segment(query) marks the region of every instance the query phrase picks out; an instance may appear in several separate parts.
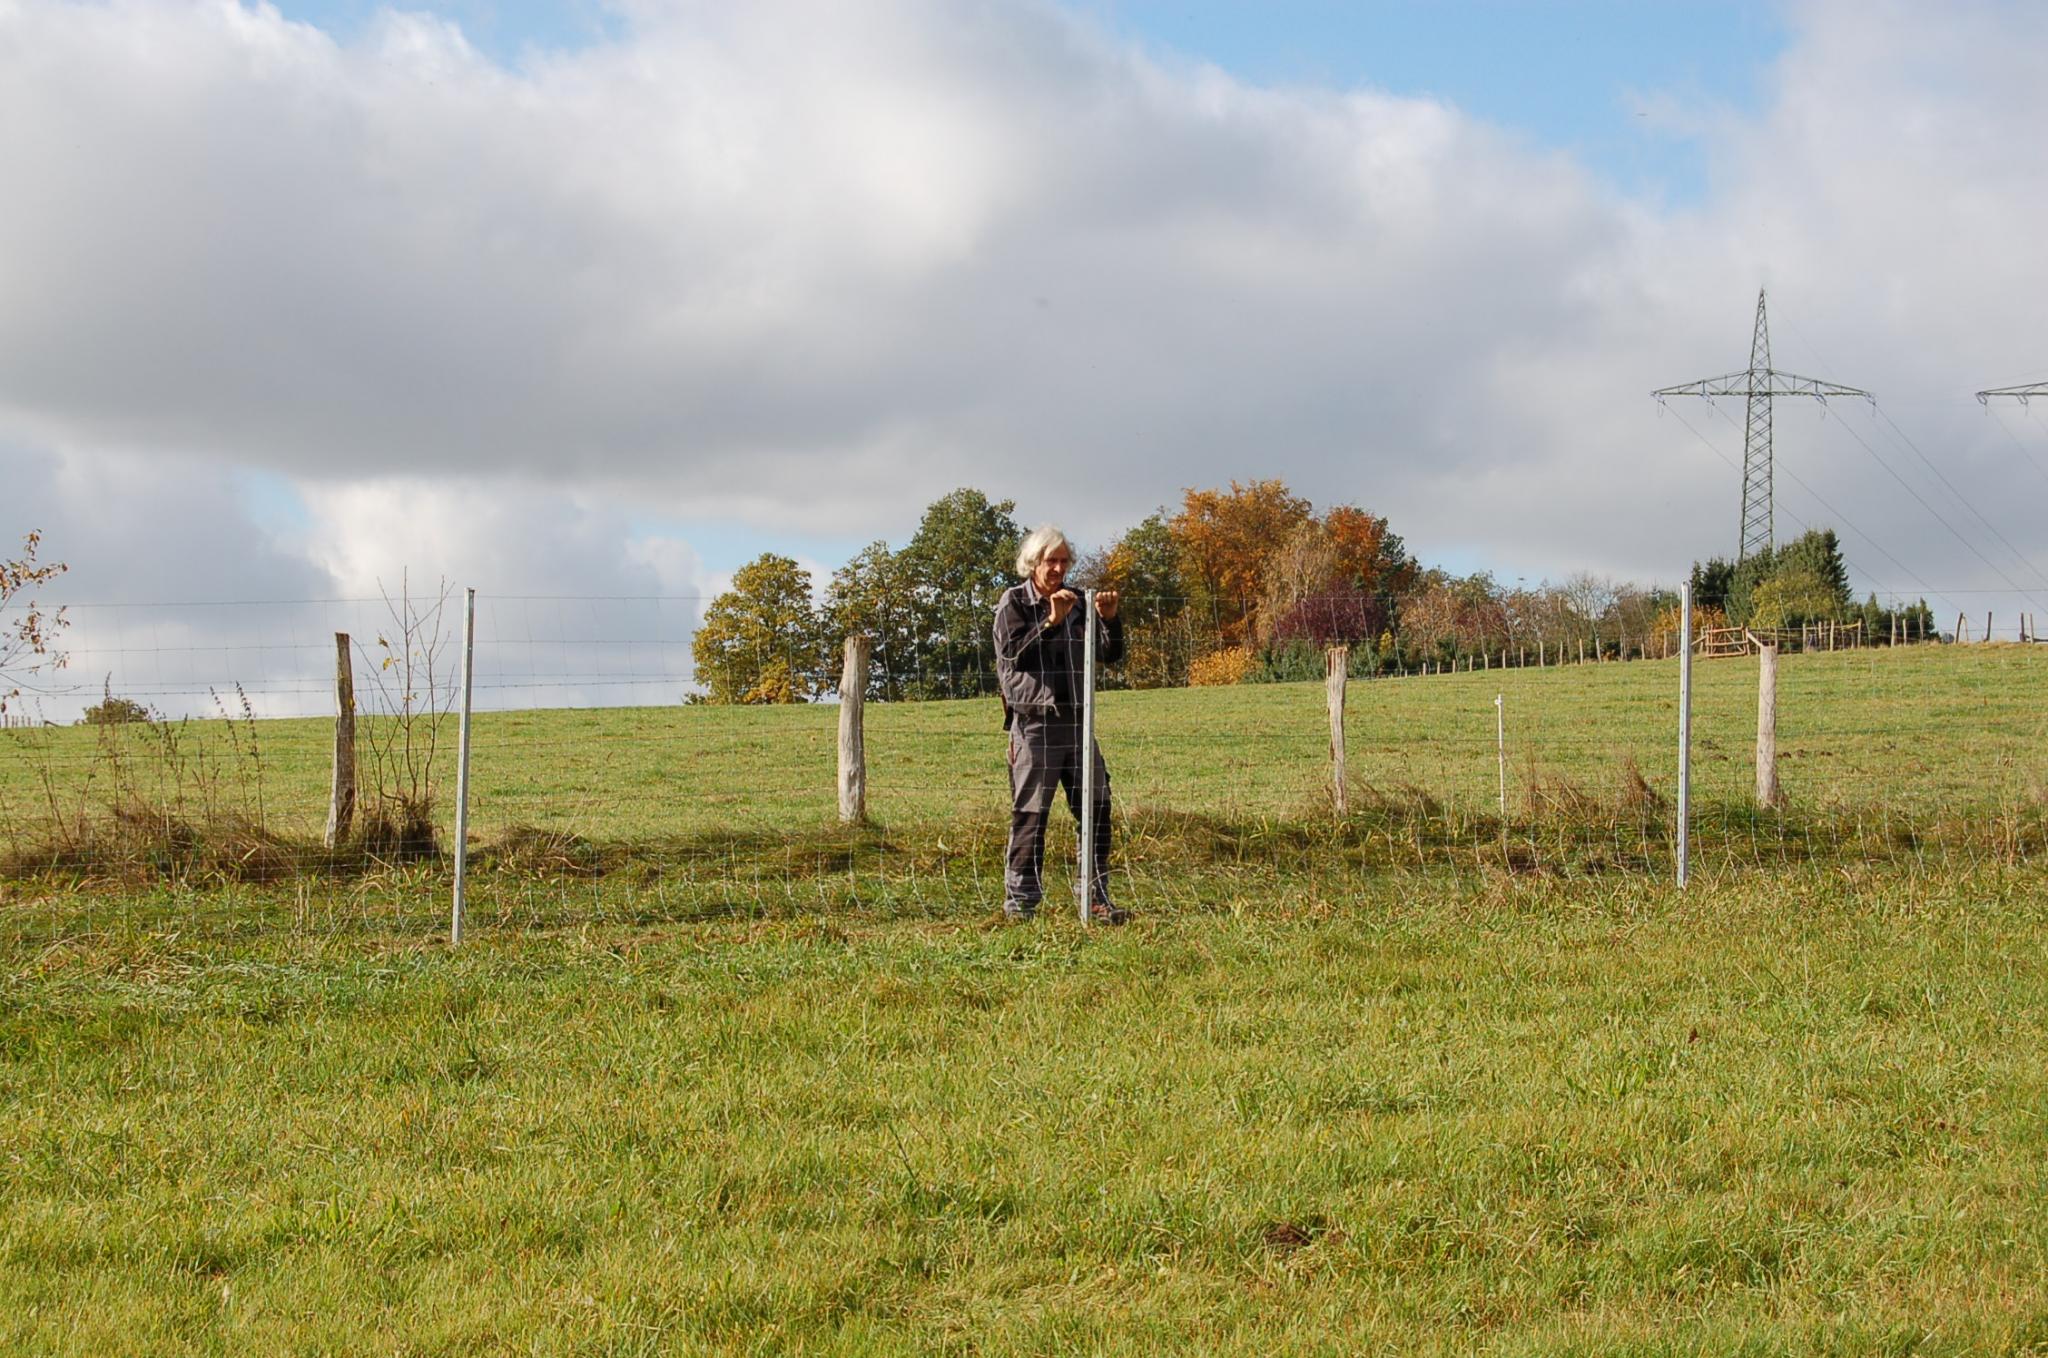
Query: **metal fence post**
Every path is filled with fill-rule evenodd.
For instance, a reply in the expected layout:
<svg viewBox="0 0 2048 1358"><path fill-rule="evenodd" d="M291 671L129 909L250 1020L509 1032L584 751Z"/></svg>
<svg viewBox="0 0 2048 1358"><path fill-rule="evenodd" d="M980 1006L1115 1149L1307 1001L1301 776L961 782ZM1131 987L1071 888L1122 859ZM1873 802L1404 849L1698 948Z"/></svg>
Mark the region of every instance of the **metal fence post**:
<svg viewBox="0 0 2048 1358"><path fill-rule="evenodd" d="M1503 837L1506 832L1506 777L1504 727L1504 694L1497 694L1495 700L1497 712L1497 756L1499 787L1499 806Z"/></svg>
<svg viewBox="0 0 2048 1358"><path fill-rule="evenodd" d="M463 647L455 826L455 864L450 936L451 947L461 944L464 929L467 852L468 802L472 717L474 626L476 589L465 588Z"/></svg>
<svg viewBox="0 0 2048 1358"><path fill-rule="evenodd" d="M1090 923L1090 901L1095 873L1094 818L1094 760L1096 629L1094 589L1084 590L1082 602L1084 633L1082 688L1082 719L1080 760L1081 804L1080 813L1077 893L1079 921L1085 926Z"/></svg>
<svg viewBox="0 0 2048 1358"><path fill-rule="evenodd" d="M1689 577L1681 587L1681 647L1679 733L1679 765L1676 881L1679 888L1686 888L1689 876L1690 744L1692 668L1693 664L1692 627L1693 598L1691 581Z"/></svg>

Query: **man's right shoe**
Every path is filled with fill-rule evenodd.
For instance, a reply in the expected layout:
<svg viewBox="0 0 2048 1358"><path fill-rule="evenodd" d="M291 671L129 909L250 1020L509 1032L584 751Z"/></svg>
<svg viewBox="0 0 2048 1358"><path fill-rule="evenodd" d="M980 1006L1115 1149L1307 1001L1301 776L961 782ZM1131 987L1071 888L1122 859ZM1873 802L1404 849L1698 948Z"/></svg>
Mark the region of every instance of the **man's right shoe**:
<svg viewBox="0 0 2048 1358"><path fill-rule="evenodd" d="M1011 923L1025 923L1032 920L1036 913L1036 906L1006 900L1002 908L1005 921Z"/></svg>

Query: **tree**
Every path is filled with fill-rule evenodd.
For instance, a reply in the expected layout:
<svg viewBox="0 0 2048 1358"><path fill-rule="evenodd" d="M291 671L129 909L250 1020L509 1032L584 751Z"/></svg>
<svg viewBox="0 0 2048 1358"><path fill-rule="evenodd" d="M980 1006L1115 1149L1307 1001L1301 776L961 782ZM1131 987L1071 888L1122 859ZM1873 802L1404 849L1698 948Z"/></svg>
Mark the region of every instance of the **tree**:
<svg viewBox="0 0 2048 1358"><path fill-rule="evenodd" d="M101 703L88 706L79 719L80 725L112 725L146 723L154 718L148 706L134 700L107 694Z"/></svg>
<svg viewBox="0 0 2048 1358"><path fill-rule="evenodd" d="M1329 596L1344 578L1336 543L1323 523L1311 518L1296 525L1266 560L1254 622L1260 642L1269 645L1276 639L1276 626L1280 619L1293 614L1305 600Z"/></svg>
<svg viewBox="0 0 2048 1358"><path fill-rule="evenodd" d="M1733 625L1771 627L1784 624L1760 622L1755 616L1758 591L1778 574L1798 574L1803 578L1772 593L1773 616L1783 612L1787 600L1797 596L1803 610L1823 596L1829 601L1824 609L1807 616L1806 621L1844 618L1854 607L1837 535L1830 529L1814 529L1770 552L1755 553L1731 569L1723 605ZM1725 566L1726 562L1710 562L1708 567Z"/></svg>
<svg viewBox="0 0 2048 1358"><path fill-rule="evenodd" d="M1099 554L1091 554L1077 573L1078 583L1092 587L1113 587L1121 593L1126 642L1123 677L1132 688L1146 688L1186 685L1193 656L1210 649L1209 638L1189 626L1194 615L1188 608L1188 589L1182 574L1180 552L1163 509L1142 520Z"/></svg>
<svg viewBox="0 0 2048 1358"><path fill-rule="evenodd" d="M1338 570L1347 582L1378 600L1391 619L1401 599L1415 590L1421 573L1418 564L1407 552L1402 537L1392 532L1386 519L1350 505L1331 507L1322 520L1337 557Z"/></svg>
<svg viewBox="0 0 2048 1358"><path fill-rule="evenodd" d="M1811 575L1828 601L1825 612L1816 614L1817 619L1841 619L1853 606L1846 563L1842 556L1838 537L1832 529L1812 529L1781 547L1775 554L1773 573L1805 572Z"/></svg>
<svg viewBox="0 0 2048 1358"><path fill-rule="evenodd" d="M697 682L707 690L707 701L720 704L795 703L829 691L828 642L811 597L811 576L792 559L767 552L735 573L731 588L712 601L692 643Z"/></svg>
<svg viewBox="0 0 2048 1358"><path fill-rule="evenodd" d="M1508 613L1504 597L1487 571L1460 578L1433 569L1423 574L1421 586L1403 608L1402 636L1419 655L1433 654L1446 660L1504 644L1508 636Z"/></svg>
<svg viewBox="0 0 2048 1358"><path fill-rule="evenodd" d="M895 559L896 578L902 582L908 607L911 654L904 658L911 667L902 677L908 697L945 697L986 694L996 691L991 623L1001 593L1015 583L1013 565L1022 534L1012 516L1015 501L992 502L979 490L963 487L928 505L916 533Z"/></svg>
<svg viewBox="0 0 2048 1358"><path fill-rule="evenodd" d="M1703 563L1695 562L1691 572L1693 602L1696 608L1725 610L1728 604L1736 570L1735 563L1723 558L1715 557Z"/></svg>
<svg viewBox="0 0 2048 1358"><path fill-rule="evenodd" d="M1838 602L1831 584L1810 567L1800 565L1778 570L1756 588L1751 598L1751 608L1747 625L1760 630L1774 630L1798 627L1811 622L1835 617Z"/></svg>
<svg viewBox="0 0 2048 1358"><path fill-rule="evenodd" d="M69 569L64 562L38 564L37 556L42 534L34 529L25 534L20 556L12 560L0 559L0 614L9 614L0 625L0 714L4 714L21 693L20 682L46 668L62 668L66 662L65 654L51 649L57 634L69 624L63 609L46 613L35 596L35 591Z"/></svg>
<svg viewBox="0 0 2048 1358"><path fill-rule="evenodd" d="M1196 607L1210 610L1218 630L1225 641L1244 641L1254 634L1258 601L1263 591L1270 560L1295 529L1313 516L1310 501L1292 494L1283 481L1273 479L1241 484L1233 480L1228 491L1187 489L1182 510L1169 524L1180 552L1183 574Z"/></svg>
<svg viewBox="0 0 2048 1358"><path fill-rule="evenodd" d="M1273 620L1271 639L1276 647L1299 641L1313 643L1317 648L1371 642L1388 628L1388 617L1381 599L1356 587L1342 587L1302 598Z"/></svg>
<svg viewBox="0 0 2048 1358"><path fill-rule="evenodd" d="M902 564L884 541L870 543L833 574L824 611L827 650L851 635L864 634L874 638L868 689L864 697L891 701L902 700L918 665L912 603Z"/></svg>

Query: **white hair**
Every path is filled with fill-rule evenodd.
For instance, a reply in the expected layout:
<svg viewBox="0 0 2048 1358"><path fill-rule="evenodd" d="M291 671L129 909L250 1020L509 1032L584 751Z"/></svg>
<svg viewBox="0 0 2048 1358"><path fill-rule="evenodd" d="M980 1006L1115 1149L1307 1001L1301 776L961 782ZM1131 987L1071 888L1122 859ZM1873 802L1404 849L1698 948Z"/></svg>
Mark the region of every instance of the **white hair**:
<svg viewBox="0 0 2048 1358"><path fill-rule="evenodd" d="M1071 543L1059 527L1050 523L1037 526L1025 537L1020 545L1015 564L1019 577L1031 577L1046 554L1057 546L1067 546L1071 553Z"/></svg>

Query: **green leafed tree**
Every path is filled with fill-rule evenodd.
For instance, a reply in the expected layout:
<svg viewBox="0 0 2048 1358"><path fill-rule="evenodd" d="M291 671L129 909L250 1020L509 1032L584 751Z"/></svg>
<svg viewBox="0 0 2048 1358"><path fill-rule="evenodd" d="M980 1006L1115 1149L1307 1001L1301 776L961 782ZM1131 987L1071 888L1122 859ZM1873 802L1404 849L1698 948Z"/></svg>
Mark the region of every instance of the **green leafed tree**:
<svg viewBox="0 0 2048 1358"><path fill-rule="evenodd" d="M1847 571L1837 536L1832 529L1813 529L1769 552L1754 554L1730 569L1725 561L1710 561L1705 569L1695 567L1696 603L1711 596L1699 586L1721 583L1716 568L1727 570L1723 606L1731 623L1739 626L1774 627L1790 624L1762 619L1757 612L1767 601L1772 618L1783 617L1790 606L1801 621L1844 620L1854 608ZM1763 597L1764 586L1779 576L1789 577L1786 582Z"/></svg>
<svg viewBox="0 0 2048 1358"><path fill-rule="evenodd" d="M712 601L692 643L697 682L706 690L705 701L722 705L802 702L828 691L833 679L829 664L830 641L812 600L810 575L792 559L768 553L736 571L731 588Z"/></svg>
<svg viewBox="0 0 2048 1358"><path fill-rule="evenodd" d="M1208 613L1197 614L1188 607L1188 587L1182 573L1181 550L1161 509L1128 530L1107 549L1090 557L1079 574L1082 585L1115 587L1122 596L1127 629L1123 681L1136 688L1186 685L1192 658L1214 648L1213 628L1207 627Z"/></svg>
<svg viewBox="0 0 2048 1358"><path fill-rule="evenodd" d="M864 548L834 574L825 609L828 648L842 645L845 637L862 633L875 639L866 698L891 701L905 699L918 666L918 652L913 603L903 564L885 541L877 541Z"/></svg>
<svg viewBox="0 0 2048 1358"><path fill-rule="evenodd" d="M1014 519L1015 501L991 501L979 490L963 487L929 505L913 538L895 557L896 578L901 582L907 607L910 642L897 677L905 696L920 698L971 696L995 692L992 621L999 595L1014 582L1013 564L1022 533Z"/></svg>
<svg viewBox="0 0 2048 1358"><path fill-rule="evenodd" d="M1751 597L1750 614L1747 625L1760 630L1788 629L1836 617L1837 602L1829 585L1816 571L1801 566L1777 571L1756 587Z"/></svg>

